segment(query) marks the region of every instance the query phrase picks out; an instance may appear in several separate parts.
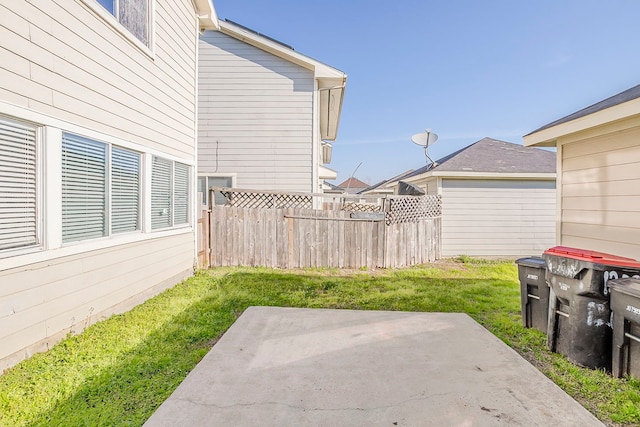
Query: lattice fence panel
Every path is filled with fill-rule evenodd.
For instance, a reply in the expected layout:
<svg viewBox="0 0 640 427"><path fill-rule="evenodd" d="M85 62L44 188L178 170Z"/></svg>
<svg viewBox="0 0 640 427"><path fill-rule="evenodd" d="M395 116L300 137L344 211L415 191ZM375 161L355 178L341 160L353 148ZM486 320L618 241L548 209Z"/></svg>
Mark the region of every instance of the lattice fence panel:
<svg viewBox="0 0 640 427"><path fill-rule="evenodd" d="M313 204L313 195L286 193L275 193L257 192L241 190L241 191L225 189L219 189L220 193L227 199L227 206L246 208L267 209L296 208L311 209Z"/></svg>
<svg viewBox="0 0 640 427"><path fill-rule="evenodd" d="M387 196L376 201L342 199L338 206L340 210L350 212L384 212L386 225L421 221L420 220L441 217L441 196L426 195L424 196ZM223 188L213 188L222 194L227 200L226 206L260 209L294 208L303 209L313 209L313 198L323 196L304 193L282 193L246 190ZM323 207L334 209L337 201L330 203L322 203Z"/></svg>
<svg viewBox="0 0 640 427"><path fill-rule="evenodd" d="M379 204L361 203L349 202L345 202L342 207L342 210L352 212L379 212L382 210L382 206Z"/></svg>
<svg viewBox="0 0 640 427"><path fill-rule="evenodd" d="M398 197L388 196L388 208L385 219L387 225L399 223L414 222L430 218L440 217L442 212L441 205L441 196L426 195L424 196L406 196Z"/></svg>

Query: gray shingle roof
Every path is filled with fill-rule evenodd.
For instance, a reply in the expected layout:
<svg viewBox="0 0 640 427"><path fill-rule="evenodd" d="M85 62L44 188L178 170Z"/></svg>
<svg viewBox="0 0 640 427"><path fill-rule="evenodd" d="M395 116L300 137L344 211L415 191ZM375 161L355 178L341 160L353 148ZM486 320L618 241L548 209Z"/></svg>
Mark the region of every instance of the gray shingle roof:
<svg viewBox="0 0 640 427"><path fill-rule="evenodd" d="M394 182L399 180L409 175L415 171L411 169L407 171L406 171L391 178L384 180L383 180L364 189L359 192L359 194L362 194L377 188L389 182Z"/></svg>
<svg viewBox="0 0 640 427"><path fill-rule="evenodd" d="M473 144L436 161L437 166L428 165L417 170L405 178L422 174L428 171L507 173L556 173L556 157L555 152L533 148L485 137Z"/></svg>
<svg viewBox="0 0 640 427"><path fill-rule="evenodd" d="M594 113L632 100L640 97L640 84L606 99L557 120L543 126L527 134L530 135L543 130L549 128L586 116Z"/></svg>

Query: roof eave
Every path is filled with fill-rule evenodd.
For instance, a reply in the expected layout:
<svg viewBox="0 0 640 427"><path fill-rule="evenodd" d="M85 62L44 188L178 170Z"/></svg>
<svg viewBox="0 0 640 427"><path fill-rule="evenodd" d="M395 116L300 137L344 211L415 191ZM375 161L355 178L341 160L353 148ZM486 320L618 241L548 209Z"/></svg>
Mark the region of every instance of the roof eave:
<svg viewBox="0 0 640 427"><path fill-rule="evenodd" d="M326 80L322 82L319 79L319 88L320 94L319 98L320 118L320 124L321 140L326 141L335 141L337 136L346 88L347 77L344 73L341 80ZM337 95L337 100L332 96Z"/></svg>
<svg viewBox="0 0 640 427"><path fill-rule="evenodd" d="M327 180L335 180L337 177L337 171L336 171L325 166L319 165L318 167L319 177L320 179Z"/></svg>
<svg viewBox="0 0 640 427"><path fill-rule="evenodd" d="M556 180L556 173L544 173L522 172L493 172L471 171L442 171L434 170L402 180L409 182L413 182L434 177L449 178L489 179L515 179L548 180Z"/></svg>
<svg viewBox="0 0 640 427"><path fill-rule="evenodd" d="M194 4L196 8L198 14L199 24L200 28L206 30L219 30L220 27L218 17L214 6L211 0L194 0Z"/></svg>
<svg viewBox="0 0 640 427"><path fill-rule="evenodd" d="M315 79L329 78L340 79L347 78L344 72L300 53L275 41L227 21L219 21L219 31L225 34L279 57L313 71Z"/></svg>
<svg viewBox="0 0 640 427"><path fill-rule="evenodd" d="M633 116L640 116L640 97L627 102L616 105L570 121L536 131L523 136L524 146L536 146L540 147L549 146L556 146L558 138L616 121L629 118Z"/></svg>

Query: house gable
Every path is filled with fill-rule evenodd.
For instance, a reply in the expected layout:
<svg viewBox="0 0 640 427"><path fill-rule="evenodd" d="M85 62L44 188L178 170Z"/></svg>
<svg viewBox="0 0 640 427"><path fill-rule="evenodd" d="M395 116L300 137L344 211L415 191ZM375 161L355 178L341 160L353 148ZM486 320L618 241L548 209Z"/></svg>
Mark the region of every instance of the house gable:
<svg viewBox="0 0 640 427"><path fill-rule="evenodd" d="M636 220L640 213L640 199L636 191L640 185L640 94L639 85L542 127L524 137L525 145L556 145L558 154L558 175L557 244L595 250L640 259L640 227Z"/></svg>
<svg viewBox="0 0 640 427"><path fill-rule="evenodd" d="M298 191L312 191L312 185L313 145L313 122L314 80L312 71L221 32L209 31L200 38L199 75L199 147L198 172L201 176L215 174L237 174L236 186L240 188Z"/></svg>

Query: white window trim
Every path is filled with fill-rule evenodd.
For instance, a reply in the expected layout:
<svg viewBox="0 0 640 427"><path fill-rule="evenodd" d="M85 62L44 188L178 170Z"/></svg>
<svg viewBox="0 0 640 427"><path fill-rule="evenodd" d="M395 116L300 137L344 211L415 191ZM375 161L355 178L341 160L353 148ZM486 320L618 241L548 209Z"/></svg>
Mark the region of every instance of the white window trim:
<svg viewBox="0 0 640 427"><path fill-rule="evenodd" d="M149 156L149 160L144 163L148 166L149 173L148 178L148 200L149 204L148 227L149 232L154 233L169 229L175 229L187 227L192 228L195 222L193 216L193 204L194 190L197 183L190 182L187 188L187 223L175 224L175 163L181 163L189 167L188 179L191 178L194 165L180 160L173 160L166 156L162 155ZM171 172L170 189L171 211L170 224L168 227L156 228L152 228L152 185L151 187L153 159L154 156L171 161Z"/></svg>
<svg viewBox="0 0 640 427"><path fill-rule="evenodd" d="M136 37L125 27L120 23L116 17L103 7L95 0L81 0L81 2L99 16L112 27L118 33L128 41L152 59L155 59L155 31L156 27L155 10L155 0L147 0L149 3L149 26L148 30L149 46L146 45Z"/></svg>
<svg viewBox="0 0 640 427"><path fill-rule="evenodd" d="M88 241L103 241L117 239L119 236L131 234L143 234L143 229L142 225L144 204L143 185L144 173L142 168L143 164L144 153L124 147L117 143L111 143L98 139L90 138L83 134L73 133L79 136L93 140L106 145L106 168L107 172L106 179L106 189L105 198L106 198L105 229L106 235L101 237L96 237L65 242L62 241L62 202L60 196L60 205L57 211L60 213L59 220L59 230L58 234L60 239L59 246L65 247L65 246L82 244ZM112 233L112 150L114 145L125 150L134 152L140 155L140 168L139 175L140 183L139 187L140 201L139 214L140 228L136 230L118 233ZM61 161L60 166L59 178L60 184L60 190L57 194L62 194L62 172ZM58 159L61 159L62 151L62 135L65 131L60 130L60 150ZM55 162L55 159L48 158L51 162Z"/></svg>
<svg viewBox="0 0 640 427"><path fill-rule="evenodd" d="M78 255L89 251L107 249L123 245L186 234L194 234L195 221L169 229L151 231L150 222L150 179L151 175L150 160L154 155L189 165L195 171L196 160L183 158L80 126L13 104L0 100L0 114L24 121L29 121L42 128L41 155L39 159L42 177L42 184L39 189L41 198L40 215L42 227L41 233L42 243L39 247L31 247L24 250L8 251L6 255L0 253L0 272L36 263L45 262L62 257ZM61 195L62 184L61 171L62 130L136 151L142 154L141 176L142 182L142 232L123 233L108 237L62 244L61 223L62 202ZM189 187L191 200L196 200L195 183Z"/></svg>
<svg viewBox="0 0 640 427"><path fill-rule="evenodd" d="M37 121L27 120L15 115L1 114L9 120L14 120L20 122L26 122L33 126L35 130L35 137L36 163L35 167L36 187L36 194L35 198L36 208L35 222L36 232L36 243L28 246L24 246L0 250L0 262L3 258L10 257L14 257L41 251L45 248L45 240L43 218L44 187L43 174L43 163L46 157L43 151L44 146L43 141L45 128Z"/></svg>
<svg viewBox="0 0 640 427"><path fill-rule="evenodd" d="M211 177L230 177L232 182L231 186L236 188L237 184L237 173L198 173L197 179ZM200 200L201 200L198 196L198 205L202 208L207 207L207 205L201 203ZM196 191L196 197L199 192L197 186L197 180L195 185ZM208 194L206 198L208 202Z"/></svg>

